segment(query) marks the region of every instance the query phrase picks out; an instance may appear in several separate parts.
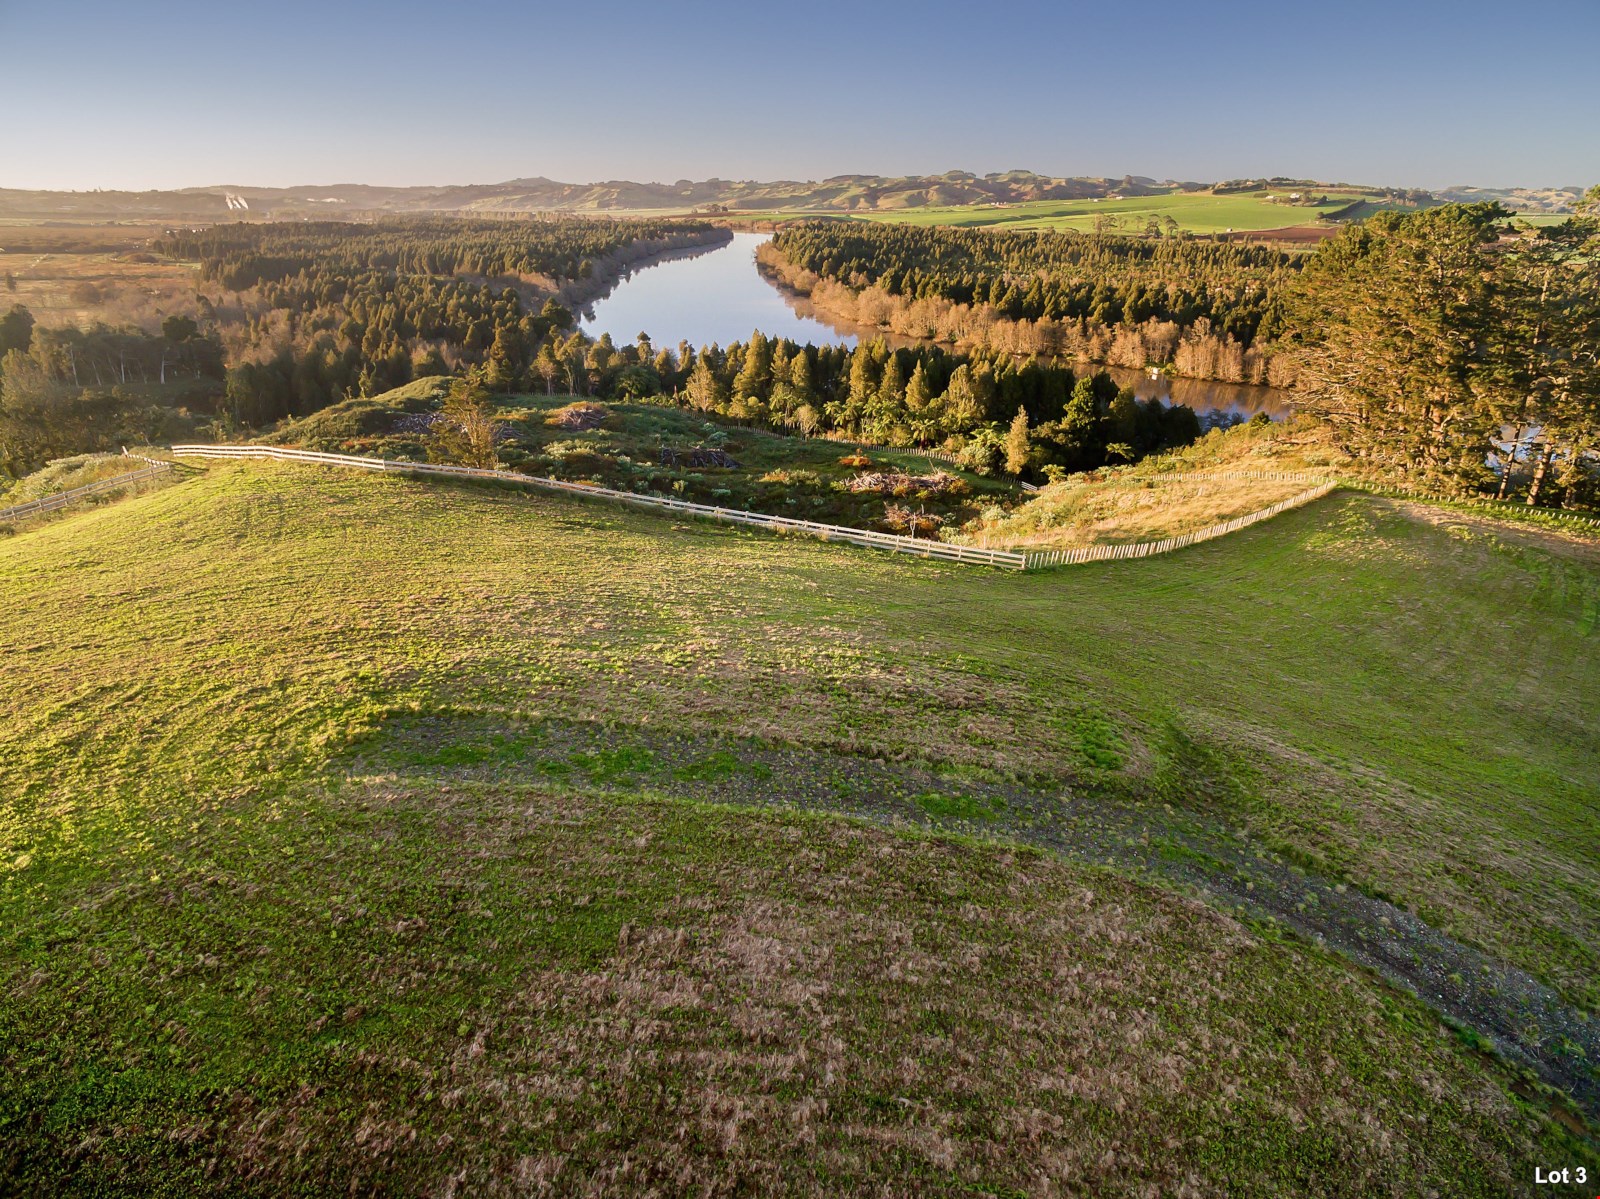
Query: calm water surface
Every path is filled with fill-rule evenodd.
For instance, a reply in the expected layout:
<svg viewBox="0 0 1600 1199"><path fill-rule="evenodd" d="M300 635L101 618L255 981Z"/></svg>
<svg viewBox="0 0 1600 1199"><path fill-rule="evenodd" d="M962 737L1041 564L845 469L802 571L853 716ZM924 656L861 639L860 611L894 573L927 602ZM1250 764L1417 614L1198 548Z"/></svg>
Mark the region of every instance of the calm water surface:
<svg viewBox="0 0 1600 1199"><path fill-rule="evenodd" d="M633 343L640 331L648 334L656 348L675 347L684 340L696 347L748 340L753 331L802 343L856 345L855 332L817 316L806 299L779 289L758 273L754 252L771 234L735 232L730 243L713 249L672 256L635 271L584 312L580 327L593 338L608 332L616 344ZM1171 379L1132 369L1088 367L1108 370L1121 386L1132 388L1141 399L1157 398L1189 406L1203 415L1209 412L1246 417L1262 411L1276 418L1288 413L1288 393L1273 388L1188 379Z"/></svg>
<svg viewBox="0 0 1600 1199"><path fill-rule="evenodd" d="M672 258L639 269L583 314L582 330L594 338L608 332L616 344L632 343L640 332L648 333L656 348L675 347L683 340L697 347L748 341L753 331L801 343L854 345L857 339L816 318L802 299L785 295L761 276L755 264L755 250L771 234L735 232L731 243L711 250Z"/></svg>

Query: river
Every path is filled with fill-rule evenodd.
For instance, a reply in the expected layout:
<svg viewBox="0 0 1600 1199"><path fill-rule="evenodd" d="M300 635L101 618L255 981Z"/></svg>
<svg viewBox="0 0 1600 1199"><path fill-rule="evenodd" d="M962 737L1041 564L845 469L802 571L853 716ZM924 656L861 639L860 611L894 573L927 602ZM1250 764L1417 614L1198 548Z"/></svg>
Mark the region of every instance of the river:
<svg viewBox="0 0 1600 1199"><path fill-rule="evenodd" d="M592 303L582 314L581 329L594 338L608 332L616 344L633 343L640 331L648 334L655 347L675 347L682 341L697 347L748 340L753 331L799 343L856 345L857 333L818 315L806 299L771 284L756 268L755 251L771 234L734 232L729 243L707 250L677 252L631 271L605 296ZM1216 413L1235 419L1263 412L1278 418L1288 411L1288 394L1280 389L1191 379L1173 379L1127 368L1087 367L1107 370L1121 386L1131 387L1141 399L1157 398L1189 406L1202 415Z"/></svg>
<svg viewBox="0 0 1600 1199"><path fill-rule="evenodd" d="M799 343L856 345L856 338L818 319L804 298L787 295L766 281L757 270L754 251L771 234L734 232L731 242L711 249L675 253L633 271L582 314L581 329L593 338L608 332L616 344L632 344L640 332L647 332L656 348L675 347L684 340L695 347L748 341L753 331Z"/></svg>

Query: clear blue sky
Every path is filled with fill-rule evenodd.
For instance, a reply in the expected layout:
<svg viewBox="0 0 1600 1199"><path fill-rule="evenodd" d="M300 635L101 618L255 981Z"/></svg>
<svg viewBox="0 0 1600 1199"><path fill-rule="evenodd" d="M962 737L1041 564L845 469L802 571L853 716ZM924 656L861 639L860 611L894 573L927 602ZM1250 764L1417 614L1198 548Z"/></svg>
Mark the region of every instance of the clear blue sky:
<svg viewBox="0 0 1600 1199"><path fill-rule="evenodd" d="M1490 5L1471 0L1347 0L1319 5L1191 0L1068 2L734 3L351 0L0 0L0 186L70 188L237 184L487 182L537 174L559 179L791 178L1025 168L1051 174L1214 178L1275 174L1414 186L1590 184L1600 178L1600 0L1544 0L1530 5Z"/></svg>

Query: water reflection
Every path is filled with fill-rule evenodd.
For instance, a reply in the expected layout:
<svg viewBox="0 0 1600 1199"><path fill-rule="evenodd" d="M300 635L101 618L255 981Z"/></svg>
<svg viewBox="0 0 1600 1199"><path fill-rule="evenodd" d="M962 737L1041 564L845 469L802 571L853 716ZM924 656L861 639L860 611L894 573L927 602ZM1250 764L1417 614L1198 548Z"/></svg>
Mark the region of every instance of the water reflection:
<svg viewBox="0 0 1600 1199"><path fill-rule="evenodd" d="M676 253L635 271L584 313L581 326L590 337L608 333L617 344L632 343L640 332L646 332L656 347L674 347L684 340L696 347L748 340L753 330L800 343L856 345L861 337L884 336L894 346L915 346L916 341L855 328L818 315L807 299L769 282L755 267L755 249L772 235L734 231L731 242L713 249ZM1289 394L1281 389L1192 379L1172 379L1137 369L1091 366L1077 367L1080 374L1104 370L1143 400L1155 398L1192 407L1208 426L1245 419L1261 411L1277 419L1287 414Z"/></svg>
<svg viewBox="0 0 1600 1199"><path fill-rule="evenodd" d="M1140 400L1158 398L1169 404L1187 405L1203 416L1212 412L1227 417L1243 419L1262 412L1277 420L1289 414L1289 393L1278 388L1182 378L1169 378L1164 375L1151 376L1150 372L1116 367L1087 367L1079 371L1104 370L1114 378L1120 387L1131 387Z"/></svg>
<svg viewBox="0 0 1600 1199"><path fill-rule="evenodd" d="M816 319L807 305L794 304L760 275L755 264L755 249L771 234L735 232L731 242L712 250L669 258L637 270L583 314L581 329L594 338L608 332L617 344L633 342L639 332L647 332L656 347L674 347L683 340L696 347L748 340L755 329L768 336L818 344L856 344L856 338Z"/></svg>

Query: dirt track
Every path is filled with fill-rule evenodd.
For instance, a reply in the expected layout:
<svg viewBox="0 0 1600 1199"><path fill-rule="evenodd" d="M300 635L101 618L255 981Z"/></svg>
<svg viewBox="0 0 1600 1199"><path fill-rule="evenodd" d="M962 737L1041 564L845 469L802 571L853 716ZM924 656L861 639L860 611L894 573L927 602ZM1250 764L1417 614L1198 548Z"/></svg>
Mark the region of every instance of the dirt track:
<svg viewBox="0 0 1600 1199"><path fill-rule="evenodd" d="M452 772L452 777L506 783L556 777L610 791L655 793L712 802L841 813L892 826L929 828L1030 845L1077 860L1125 870L1158 885L1176 887L1248 920L1269 922L1369 969L1492 1044L1497 1052L1568 1096L1590 1122L1600 1126L1600 1073L1589 1063L1600 1062L1600 1023L1573 1008L1539 979L1445 935L1404 910L1350 886L1318 877L1233 834L1158 803L1130 804L1087 794L1032 789L1018 784L955 780L923 767L833 755L811 750L688 737L647 730L549 722L510 735L529 748ZM446 721L390 728L375 749L361 754L360 771L391 768L388 751L415 752L472 736ZM599 760L612 763L587 779L564 764ZM973 818L940 818L941 796L950 808L977 813Z"/></svg>

